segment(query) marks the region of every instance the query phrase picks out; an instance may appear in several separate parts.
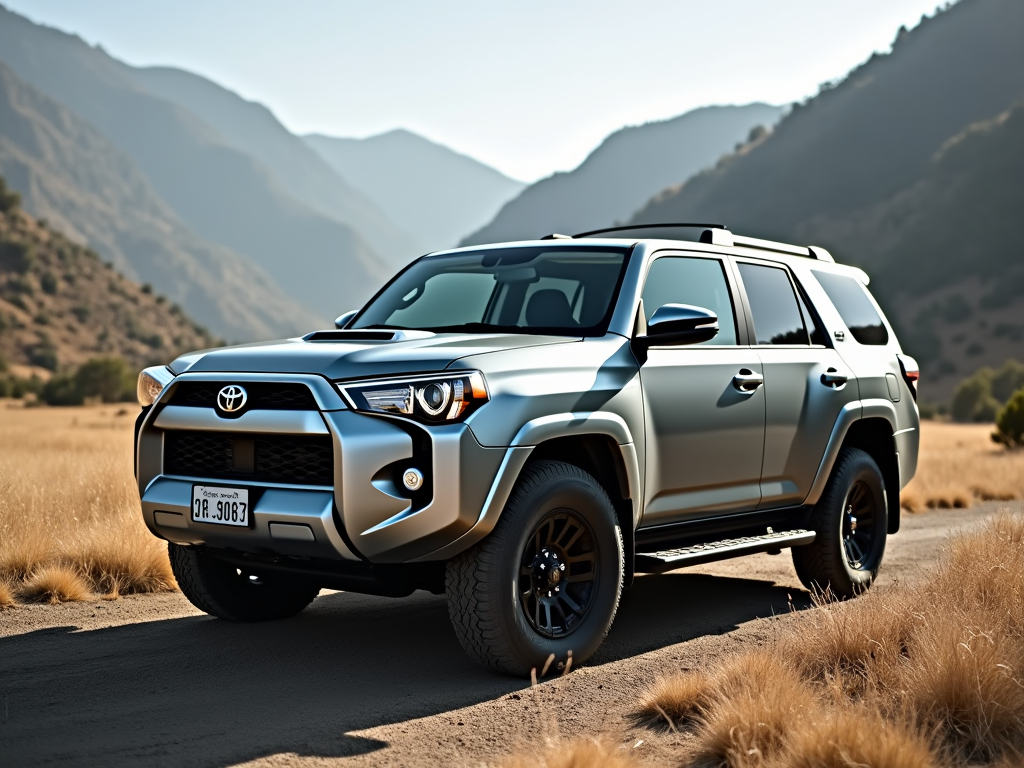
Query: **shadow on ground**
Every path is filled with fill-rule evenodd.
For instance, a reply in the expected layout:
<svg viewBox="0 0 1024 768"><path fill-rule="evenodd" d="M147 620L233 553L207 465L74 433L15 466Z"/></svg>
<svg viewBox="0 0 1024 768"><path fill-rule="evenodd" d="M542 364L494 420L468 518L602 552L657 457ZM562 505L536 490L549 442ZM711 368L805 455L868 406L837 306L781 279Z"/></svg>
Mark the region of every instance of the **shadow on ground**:
<svg viewBox="0 0 1024 768"><path fill-rule="evenodd" d="M290 620L241 626L203 617L178 618L83 632L66 627L0 639L0 693L5 707L0 726L0 752L7 766L59 762L81 765L144 764L224 765L280 753L333 757L361 754L387 746L382 742L346 735L369 727L437 714L495 698L526 684L479 668L464 655L449 625L444 598L421 594L399 600L340 593L320 596L306 612ZM789 590L761 581L692 574L641 577L625 595L614 628L593 664L605 663L703 635L721 633L751 619L786 611ZM799 608L807 605L806 594L793 594Z"/></svg>

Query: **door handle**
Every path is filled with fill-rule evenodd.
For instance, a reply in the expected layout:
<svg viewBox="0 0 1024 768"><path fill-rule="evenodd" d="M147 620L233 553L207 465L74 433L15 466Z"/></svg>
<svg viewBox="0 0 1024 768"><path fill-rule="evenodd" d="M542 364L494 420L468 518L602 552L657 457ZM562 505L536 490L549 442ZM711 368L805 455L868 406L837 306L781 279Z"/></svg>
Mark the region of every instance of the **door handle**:
<svg viewBox="0 0 1024 768"><path fill-rule="evenodd" d="M848 382L848 376L838 372L836 368L832 367L829 367L826 372L821 375L821 383L827 386L836 388L840 387Z"/></svg>
<svg viewBox="0 0 1024 768"><path fill-rule="evenodd" d="M744 367L733 378L733 384L735 388L741 392L748 394L752 393L764 383L764 376Z"/></svg>

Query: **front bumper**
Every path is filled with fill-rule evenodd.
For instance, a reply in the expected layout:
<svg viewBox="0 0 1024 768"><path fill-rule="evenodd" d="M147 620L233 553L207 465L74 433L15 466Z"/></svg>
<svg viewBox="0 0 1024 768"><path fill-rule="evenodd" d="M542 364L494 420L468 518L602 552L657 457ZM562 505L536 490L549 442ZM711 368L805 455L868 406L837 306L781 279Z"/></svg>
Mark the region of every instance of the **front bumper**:
<svg viewBox="0 0 1024 768"><path fill-rule="evenodd" d="M141 424L135 449L144 522L154 534L171 542L229 548L255 554L390 563L432 559L430 554L443 548L450 558L453 544L478 522L507 449L483 448L466 425L425 426L400 419L362 414L349 410L331 384L317 375L207 374L180 375L168 386ZM168 436L174 433L221 435L239 439L264 439L280 436L328 436L332 445L333 482L320 484L268 482L255 476L226 477L168 471ZM214 408L174 404L175 388L190 382L305 385L317 404L309 410L250 410L239 418L222 418ZM192 484L250 487L253 521L247 529L191 521ZM397 482L402 470L415 465L429 479L424 490L410 495Z"/></svg>

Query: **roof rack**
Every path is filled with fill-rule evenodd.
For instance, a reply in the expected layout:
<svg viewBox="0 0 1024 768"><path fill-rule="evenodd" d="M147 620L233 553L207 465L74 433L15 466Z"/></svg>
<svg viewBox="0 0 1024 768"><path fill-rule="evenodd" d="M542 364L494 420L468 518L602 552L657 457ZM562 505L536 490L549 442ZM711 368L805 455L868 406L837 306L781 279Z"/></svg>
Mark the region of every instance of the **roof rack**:
<svg viewBox="0 0 1024 768"><path fill-rule="evenodd" d="M704 230L699 237L699 242L718 246L737 247L811 258L827 262L834 263L834 259L827 250L819 246L801 246L733 234L724 224L700 223L658 223L604 228L580 233L570 236L559 234L550 234L541 239L570 239L641 229L687 228Z"/></svg>
<svg viewBox="0 0 1024 768"><path fill-rule="evenodd" d="M656 223L654 224L640 224L629 226L619 226L594 230L575 234L572 238L586 237L601 234L623 231L630 231L638 229L679 228L688 228L711 229L726 230L725 225L721 224L697 223Z"/></svg>

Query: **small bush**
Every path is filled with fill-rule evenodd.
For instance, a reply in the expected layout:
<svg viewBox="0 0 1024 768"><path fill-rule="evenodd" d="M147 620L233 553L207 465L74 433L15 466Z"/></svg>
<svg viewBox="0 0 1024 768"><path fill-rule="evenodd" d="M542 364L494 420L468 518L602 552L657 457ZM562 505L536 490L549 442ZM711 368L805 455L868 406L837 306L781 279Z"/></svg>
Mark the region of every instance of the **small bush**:
<svg viewBox="0 0 1024 768"><path fill-rule="evenodd" d="M56 294L59 286L58 279L54 273L47 271L41 276L40 281L41 287L44 292L50 295Z"/></svg>
<svg viewBox="0 0 1024 768"><path fill-rule="evenodd" d="M1011 399L1017 391L1024 387L1024 364L1010 358L993 374L991 382L992 394L996 399L1005 404Z"/></svg>
<svg viewBox="0 0 1024 768"><path fill-rule="evenodd" d="M1020 388L1012 397L1006 405L999 413L996 420L997 431L993 435L993 440L1012 448L1024 447L1024 388Z"/></svg>
<svg viewBox="0 0 1024 768"><path fill-rule="evenodd" d="M90 308L87 306L81 305L73 306L70 311L74 315L78 322L83 324L86 323L90 316L91 312Z"/></svg>
<svg viewBox="0 0 1024 768"><path fill-rule="evenodd" d="M32 347L28 351L28 357L30 363L51 371L56 371L59 364L57 349L50 339L42 339L40 343Z"/></svg>
<svg viewBox="0 0 1024 768"><path fill-rule="evenodd" d="M39 396L47 405L62 406L83 405L84 397L73 374L67 373L62 373L53 376L42 388Z"/></svg>
<svg viewBox="0 0 1024 768"><path fill-rule="evenodd" d="M34 265L36 261L35 249L30 245L23 242L7 241L0 244L0 265L20 274L27 273Z"/></svg>
<svg viewBox="0 0 1024 768"><path fill-rule="evenodd" d="M21 203L21 198L18 193L8 190L6 182L2 176L0 176L0 212L7 213L19 208Z"/></svg>
<svg viewBox="0 0 1024 768"><path fill-rule="evenodd" d="M990 368L982 368L960 383L956 388L951 406L951 413L954 420L960 422L988 422L993 421L1001 404L992 396L991 381L993 373Z"/></svg>
<svg viewBox="0 0 1024 768"><path fill-rule="evenodd" d="M126 401L132 400L135 396L136 384L136 376L123 359L115 357L93 358L82 365L75 374L76 385L84 398L98 398L107 403Z"/></svg>

